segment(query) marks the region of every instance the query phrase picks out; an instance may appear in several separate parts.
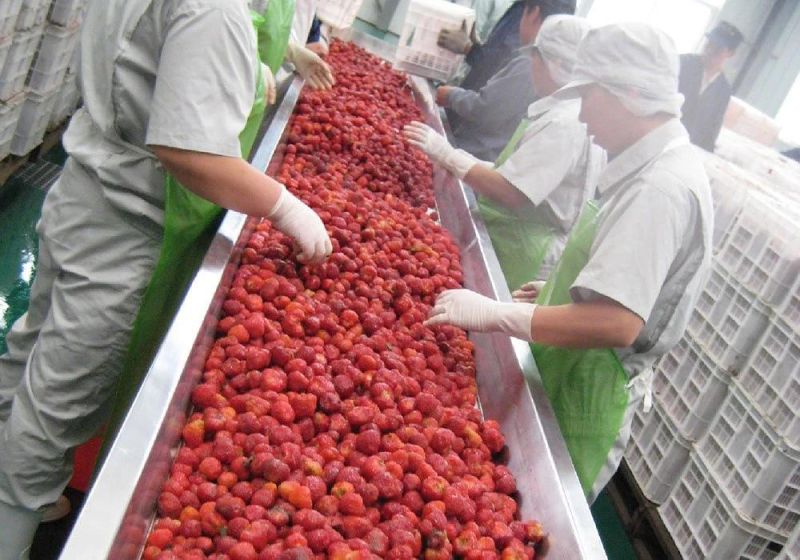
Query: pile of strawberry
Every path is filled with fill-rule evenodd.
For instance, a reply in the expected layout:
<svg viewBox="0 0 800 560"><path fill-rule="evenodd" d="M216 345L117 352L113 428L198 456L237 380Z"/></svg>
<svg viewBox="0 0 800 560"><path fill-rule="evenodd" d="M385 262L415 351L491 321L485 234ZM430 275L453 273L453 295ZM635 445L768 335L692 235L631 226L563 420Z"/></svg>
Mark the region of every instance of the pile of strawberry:
<svg viewBox="0 0 800 560"><path fill-rule="evenodd" d="M531 559L544 534L539 523L517 521L516 485L510 470L492 460L505 446L497 422L483 421L477 407L473 347L459 328L422 325L437 293L462 284L458 252L448 234L425 213L432 204L431 168L424 156L404 143L399 132L403 124L422 117L405 86L405 77L353 45L334 41L329 58L338 82L332 92L304 92L293 118L279 179L320 214L330 233L335 251L325 264L301 267L292 256L292 242L264 221L249 240L217 326L218 336L206 359L202 382L192 392L194 409L183 430L183 443L158 501L158 517L143 552L145 560L182 558L219 560L420 558Z"/></svg>

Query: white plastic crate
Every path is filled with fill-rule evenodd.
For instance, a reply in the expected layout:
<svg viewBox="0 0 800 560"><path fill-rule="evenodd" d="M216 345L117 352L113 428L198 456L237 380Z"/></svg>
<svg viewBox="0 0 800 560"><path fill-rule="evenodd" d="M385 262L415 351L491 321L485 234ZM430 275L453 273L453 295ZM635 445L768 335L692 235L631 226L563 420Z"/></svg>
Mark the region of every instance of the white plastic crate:
<svg viewBox="0 0 800 560"><path fill-rule="evenodd" d="M685 336L678 344L659 361L656 367L653 382L655 401L659 403L682 437L696 441L708 427L718 410L719 404L723 402L728 390L728 377L700 347Z"/></svg>
<svg viewBox="0 0 800 560"><path fill-rule="evenodd" d="M780 306L789 294L797 288L800 277L800 228L797 215L792 214L792 205L780 203L774 198L760 192L751 192L725 241L724 245L716 255L718 262L745 286L768 305Z"/></svg>
<svg viewBox="0 0 800 560"><path fill-rule="evenodd" d="M778 318L766 330L758 348L742 371L739 382L745 392L758 406L768 418L780 436L784 437L793 448L800 450L800 332Z"/></svg>
<svg viewBox="0 0 800 560"><path fill-rule="evenodd" d="M25 155L41 143L59 93L57 89L45 94L29 93L23 106L11 145L11 153L20 156Z"/></svg>
<svg viewBox="0 0 800 560"><path fill-rule="evenodd" d="M791 290L783 304L779 305L776 309L776 313L780 319L786 323L798 333L800 330L800 284Z"/></svg>
<svg viewBox="0 0 800 560"><path fill-rule="evenodd" d="M778 559L779 560L800 560L800 524L799 524L789 539Z"/></svg>
<svg viewBox="0 0 800 560"><path fill-rule="evenodd" d="M692 453L683 476L665 503L657 509L684 560L771 560L776 558L786 543L786 538L773 534L768 530L741 517L713 479L697 454Z"/></svg>
<svg viewBox="0 0 800 560"><path fill-rule="evenodd" d="M21 93L14 98L4 103L0 101L0 160L2 160L10 153L10 149L14 134L22 107L25 99L25 93Z"/></svg>
<svg viewBox="0 0 800 560"><path fill-rule="evenodd" d="M396 66L410 73L434 79L446 81L455 73L463 59L463 55L458 55L436 45L440 31L444 29L458 29L463 27L468 30L472 27L475 17L474 10L441 0L411 0L400 36L396 52Z"/></svg>
<svg viewBox="0 0 800 560"><path fill-rule="evenodd" d="M58 25L67 27L81 20L83 11L87 0L53 0L48 17L49 21Z"/></svg>
<svg viewBox="0 0 800 560"><path fill-rule="evenodd" d="M715 365L732 375L738 375L748 358L755 350L765 330L770 323L773 312L744 287L733 284L729 277L717 299L707 312L701 308L708 305L707 297L701 306L694 309L687 327L688 336L705 350Z"/></svg>
<svg viewBox="0 0 800 560"><path fill-rule="evenodd" d="M753 184L742 170L714 154L701 149L696 150L703 161L711 189L714 208L714 219L713 246L715 251L721 247L730 228L733 224L741 211L748 192L753 188Z"/></svg>
<svg viewBox="0 0 800 560"><path fill-rule="evenodd" d="M34 28L41 27L44 23L52 0L23 0L16 22L16 30L28 30Z"/></svg>
<svg viewBox="0 0 800 560"><path fill-rule="evenodd" d="M3 0L0 4L0 37L9 37L13 32L22 4L22 0Z"/></svg>
<svg viewBox="0 0 800 560"><path fill-rule="evenodd" d="M664 502L684 471L691 448L691 443L680 437L675 428L656 402L650 412L644 413L639 406L634 413L631 428L631 437L625 454L625 458L639 486L646 498L659 505Z"/></svg>
<svg viewBox="0 0 800 560"><path fill-rule="evenodd" d="M0 35L0 70L2 70L6 60L11 48L13 41L13 37L10 33L9 35L5 36Z"/></svg>
<svg viewBox="0 0 800 560"><path fill-rule="evenodd" d="M12 44L3 67L0 71L0 101L5 101L15 96L23 90L28 72L42 34L41 29L26 31L19 31L14 34Z"/></svg>
<svg viewBox="0 0 800 560"><path fill-rule="evenodd" d="M68 27L63 27L56 25L49 25L45 28L37 54L28 78L28 88L37 93L48 92L61 85L70 62L79 37L79 23L75 22Z"/></svg>
<svg viewBox="0 0 800 560"><path fill-rule="evenodd" d="M712 475L740 514L784 538L800 523L800 452L792 451L772 428L741 389L734 384L726 400L708 432L697 444L698 453Z"/></svg>
<svg viewBox="0 0 800 560"><path fill-rule="evenodd" d="M65 80L60 89L54 107L53 111L48 122L48 130L56 127L63 123L73 114L79 103L81 97L77 81L77 75L74 73L67 73Z"/></svg>
<svg viewBox="0 0 800 560"><path fill-rule="evenodd" d="M351 26L364 0L326 0L317 4L316 15L320 20L334 28L339 29L347 28Z"/></svg>

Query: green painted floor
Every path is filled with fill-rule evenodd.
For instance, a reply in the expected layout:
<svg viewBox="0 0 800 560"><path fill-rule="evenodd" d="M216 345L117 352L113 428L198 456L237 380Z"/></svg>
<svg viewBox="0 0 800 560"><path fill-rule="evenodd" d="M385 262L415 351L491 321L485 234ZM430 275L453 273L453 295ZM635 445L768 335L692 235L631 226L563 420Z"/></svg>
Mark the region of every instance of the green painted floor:
<svg viewBox="0 0 800 560"><path fill-rule="evenodd" d="M0 274L0 354L6 351L5 336L7 331L13 323L27 308L30 288L35 272L38 247L35 227L41 213L42 204L48 188L57 177L61 167L47 161L40 161L25 166L5 184L0 192Z"/></svg>
<svg viewBox="0 0 800 560"><path fill-rule="evenodd" d="M622 523L606 491L603 491L592 506L591 511L609 560L636 560L637 557Z"/></svg>

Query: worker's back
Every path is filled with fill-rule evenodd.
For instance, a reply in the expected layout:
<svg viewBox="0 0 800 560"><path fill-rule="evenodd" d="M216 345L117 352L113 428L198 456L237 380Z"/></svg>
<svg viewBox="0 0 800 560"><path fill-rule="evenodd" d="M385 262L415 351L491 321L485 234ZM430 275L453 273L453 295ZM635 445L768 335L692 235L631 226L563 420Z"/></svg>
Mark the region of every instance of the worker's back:
<svg viewBox="0 0 800 560"><path fill-rule="evenodd" d="M156 144L216 152L212 146L204 147L201 142L214 132L225 138L237 136L243 125L240 118L230 117L249 114L255 90L256 58L255 38L245 0L106 0L89 4L82 32L80 80L84 106L74 117L63 140L69 154L107 186L104 193L111 203L123 211L159 226L163 223L163 171L146 145ZM225 109L212 100L217 97L220 89L228 94ZM246 84L249 91L232 91L232 84ZM226 150L233 156L239 156L237 145ZM231 136L229 127L238 127Z"/></svg>

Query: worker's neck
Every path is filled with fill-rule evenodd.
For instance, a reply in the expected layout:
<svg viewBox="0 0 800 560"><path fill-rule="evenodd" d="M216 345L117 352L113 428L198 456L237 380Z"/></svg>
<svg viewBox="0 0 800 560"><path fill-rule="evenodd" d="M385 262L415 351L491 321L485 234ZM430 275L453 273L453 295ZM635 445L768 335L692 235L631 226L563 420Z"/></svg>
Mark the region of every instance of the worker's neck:
<svg viewBox="0 0 800 560"><path fill-rule="evenodd" d="M674 117L665 113L661 113L647 117L633 117L619 129L624 132L617 149L613 150L609 150L609 159L612 159L634 145L651 132L664 124Z"/></svg>

